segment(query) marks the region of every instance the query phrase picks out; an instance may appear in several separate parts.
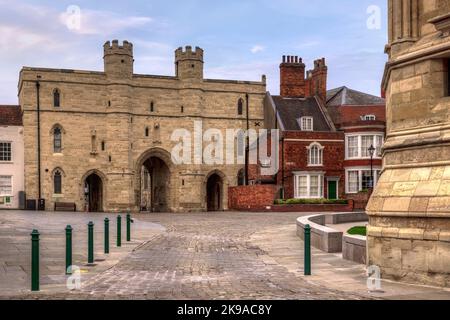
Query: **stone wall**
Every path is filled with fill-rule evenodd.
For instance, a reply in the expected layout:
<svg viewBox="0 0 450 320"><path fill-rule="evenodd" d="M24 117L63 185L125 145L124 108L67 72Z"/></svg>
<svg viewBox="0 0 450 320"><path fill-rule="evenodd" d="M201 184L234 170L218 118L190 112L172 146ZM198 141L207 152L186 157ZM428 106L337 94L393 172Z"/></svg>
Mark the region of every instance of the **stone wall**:
<svg viewBox="0 0 450 320"><path fill-rule="evenodd" d="M450 209L450 148L449 144L450 130L450 101L448 89L448 53L450 49L450 35L445 28L450 18L442 16L450 13L450 2L445 0L427 1L403 1L404 5L397 1L389 0L389 43L386 48L389 58L383 81L383 88L386 93L387 103L387 139L384 147L383 164L384 170L367 207L369 217L368 240L369 264L380 266L383 277L442 286L450 286Z"/></svg>
<svg viewBox="0 0 450 320"><path fill-rule="evenodd" d="M192 133L194 129L194 121L200 121L203 131L214 128L225 138L227 129L246 129L246 114L238 114L237 104L239 99L245 100L248 94L250 127L257 128L258 122L263 123L263 106L266 89L265 78L260 82L203 79L203 70L188 71L189 68L203 68L203 52L178 49L176 53L177 76L159 76L134 74L131 44L105 43L105 72L32 68L23 68L20 73L19 100L24 112L25 167L26 191L30 199L38 198L37 163L37 132L36 79L40 82L42 186L42 197L46 199L47 209L52 209L54 202L75 202L78 208L84 208L84 181L88 174L94 173L101 177L103 184L103 208L107 211L138 210L140 205L140 170L144 161L152 156L161 158L170 169L170 177L166 182L170 211L206 211L206 182L211 173L217 173L222 179L221 198L221 209L228 209L227 192L229 186L236 185L238 171L243 168L242 164L229 165L219 164L195 164L173 165L170 152L180 141L171 141L171 136L175 129L184 129ZM63 172L63 194L53 194L53 172L58 169ZM58 125L63 131L61 153L53 152L53 129ZM61 107L53 107L53 93L57 88L61 95ZM196 55L196 63L188 63L187 55ZM198 144L205 147L211 142L203 141ZM191 136L192 149L195 137ZM101 148L103 142L106 149Z"/></svg>

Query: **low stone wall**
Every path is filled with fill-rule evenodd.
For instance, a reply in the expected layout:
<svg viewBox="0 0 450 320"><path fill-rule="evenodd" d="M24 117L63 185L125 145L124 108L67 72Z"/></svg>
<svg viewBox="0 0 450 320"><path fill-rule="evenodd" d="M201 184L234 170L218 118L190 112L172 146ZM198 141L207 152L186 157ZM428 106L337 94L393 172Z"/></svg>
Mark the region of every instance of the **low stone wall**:
<svg viewBox="0 0 450 320"><path fill-rule="evenodd" d="M354 244L352 239L348 239L345 244L344 243L344 237L343 232L325 226L325 224L335 224L355 222L363 222L368 221L367 215L363 212L347 212L347 213L312 215L312 216L301 217L297 219L297 235L304 241L304 228L308 223L311 228L311 246L328 253L338 253L343 252L344 245L347 245L345 249L351 257L354 251L359 253L358 249L351 252L349 246Z"/></svg>
<svg viewBox="0 0 450 320"><path fill-rule="evenodd" d="M269 211L278 212L321 212L319 213L326 212L348 212L353 210L353 201L349 200L348 204L303 204L281 205L272 205L270 209L266 209Z"/></svg>
<svg viewBox="0 0 450 320"><path fill-rule="evenodd" d="M366 237L357 235L343 235L342 246L343 259L355 262L361 264L367 264L367 241Z"/></svg>
<svg viewBox="0 0 450 320"><path fill-rule="evenodd" d="M311 245L316 248L328 253L337 253L342 252L342 232L337 231L331 228L324 226L325 222L325 215L318 215L312 216L298 218L297 223L297 235L304 241L304 230L305 226L309 224L311 227Z"/></svg>

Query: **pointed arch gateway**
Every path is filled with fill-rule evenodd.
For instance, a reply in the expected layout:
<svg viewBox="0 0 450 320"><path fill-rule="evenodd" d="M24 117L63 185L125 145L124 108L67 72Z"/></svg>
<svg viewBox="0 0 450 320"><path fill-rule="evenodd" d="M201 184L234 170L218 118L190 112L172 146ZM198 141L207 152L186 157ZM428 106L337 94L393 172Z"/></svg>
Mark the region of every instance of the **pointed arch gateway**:
<svg viewBox="0 0 450 320"><path fill-rule="evenodd" d="M213 212L220 211L224 210L225 188L225 176L222 172L218 170L214 170L207 175L205 183L206 193L206 203L208 212Z"/></svg>
<svg viewBox="0 0 450 320"><path fill-rule="evenodd" d="M171 212L171 181L172 163L170 153L163 149L159 148L153 148L142 154L138 160L136 166L136 186L137 204L142 212Z"/></svg>
<svg viewBox="0 0 450 320"><path fill-rule="evenodd" d="M82 180L82 192L84 197L85 203L85 211L92 212L104 212L104 206L105 192L104 188L105 184L105 177L100 171L96 170L89 170L84 176Z"/></svg>

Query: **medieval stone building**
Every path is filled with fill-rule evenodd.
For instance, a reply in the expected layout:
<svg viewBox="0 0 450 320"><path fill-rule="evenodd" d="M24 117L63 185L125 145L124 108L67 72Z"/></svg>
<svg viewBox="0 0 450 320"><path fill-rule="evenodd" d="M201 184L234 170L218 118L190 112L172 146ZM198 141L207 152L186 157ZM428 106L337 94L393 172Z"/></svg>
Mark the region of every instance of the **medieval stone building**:
<svg viewBox="0 0 450 320"><path fill-rule="evenodd" d="M383 154L383 171L379 182L368 205L370 224L368 231L368 244L369 264L381 267L382 277L446 286L450 285L450 105L449 71L450 51L450 1L446 0L422 1L414 0L389 0L389 41L386 50L389 55L389 61L386 67L383 84L387 100L387 137Z"/></svg>
<svg viewBox="0 0 450 320"><path fill-rule="evenodd" d="M122 45L116 40L104 44L104 72L35 68L24 67L20 72L19 89L19 99L23 112L25 153L25 175L26 195L28 199L45 199L45 208L51 210L65 203L76 203L77 210L96 211L198 211L227 209L227 186L237 185L237 178L244 165L207 164L201 159L190 164L175 165L171 157L172 148L180 141L172 141L171 136L175 129L184 129L192 133L192 150L196 138L203 147L209 143L194 135L194 122L200 123L204 131L214 128L225 137L225 129L236 129L256 128L263 125L263 103L266 91L265 77L259 82L204 79L203 74L204 61L202 48L178 48L175 53L176 76L139 75L133 72L133 45L125 40Z"/></svg>

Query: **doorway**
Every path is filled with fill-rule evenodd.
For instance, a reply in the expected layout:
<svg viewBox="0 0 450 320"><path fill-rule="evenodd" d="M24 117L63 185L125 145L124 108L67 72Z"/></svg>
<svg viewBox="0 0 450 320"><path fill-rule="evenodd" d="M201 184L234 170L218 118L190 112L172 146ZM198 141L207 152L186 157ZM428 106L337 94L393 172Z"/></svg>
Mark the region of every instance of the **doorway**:
<svg viewBox="0 0 450 320"><path fill-rule="evenodd" d="M206 187L207 189L207 210L211 212L215 211L219 211L222 210L222 197L223 185L222 178L217 174L213 174L208 178Z"/></svg>
<svg viewBox="0 0 450 320"><path fill-rule="evenodd" d="M85 192L86 200L88 207L88 212L103 212L103 183L101 179L97 174L93 173L86 178L85 183Z"/></svg>
<svg viewBox="0 0 450 320"><path fill-rule="evenodd" d="M338 181L336 180L329 180L328 183L328 199L331 200L337 200L338 198Z"/></svg>
<svg viewBox="0 0 450 320"><path fill-rule="evenodd" d="M143 164L141 171L141 179L140 210L144 212L167 212L168 210L169 185L170 179L170 172L166 163L160 157L149 157Z"/></svg>

